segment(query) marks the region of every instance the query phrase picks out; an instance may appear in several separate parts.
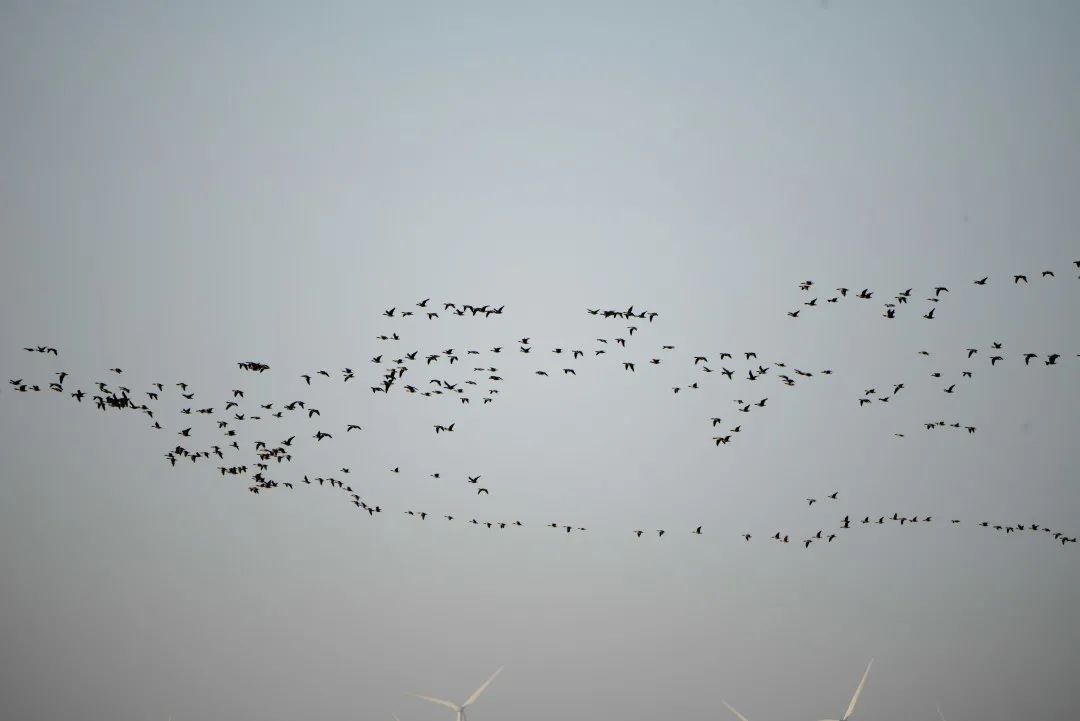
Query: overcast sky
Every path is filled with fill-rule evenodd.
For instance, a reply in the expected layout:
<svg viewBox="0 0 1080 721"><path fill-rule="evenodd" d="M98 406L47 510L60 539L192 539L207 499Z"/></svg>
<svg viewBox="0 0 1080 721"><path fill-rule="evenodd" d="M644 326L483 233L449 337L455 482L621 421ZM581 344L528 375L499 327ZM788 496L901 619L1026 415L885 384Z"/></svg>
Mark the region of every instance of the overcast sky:
<svg viewBox="0 0 1080 721"><path fill-rule="evenodd" d="M449 721L451 712L405 695L413 691L462 701L499 665L507 668L473 708L470 719L722 719L724 698L754 721L839 717L869 659L876 659L856 715L868 720L934 719L938 703L949 720L1068 719L1080 701L1074 675L1080 658L1080 548L1031 531L1007 535L976 526L982 520L1080 532L1077 469L1080 275L1080 6L1073 2L744 1L665 3L240 3L0 2L0 603L0 717L28 721L387 719ZM216 459L170 467L161 455L178 442L202 449L222 438L209 419L180 417L179 380L220 413L233 388L246 389L245 411L304 398L323 415L235 423L250 466L252 441L297 437L293 462L271 468L272 479L339 476L386 511L370 519L337 491L304 486L251 495L246 478L218 475ZM101 413L67 395L101 380L129 385L138 398L161 381L160 432L138 413ZM461 362L415 363L389 395L369 392L390 359L451 349ZM405 381L430 390L429 379L478 379L471 404L402 392ZM933 515L931 524L837 527L841 517ZM654 322L596 318L584 309L634 307L659 312ZM506 305L498 317L451 317L442 302ZM65 393L16 393L8 378L45 385L66 370ZM441 317L385 318L429 296ZM874 290L874 299L825 303L837 287ZM746 381L745 350L772 368L764 379ZM913 300L885 321L881 305L909 287ZM738 372L734 381L692 364L695 354ZM777 361L815 374L784 387ZM906 384L890 403L857 404L868 388L885 395ZM464 519L524 522L524 527L488 531ZM921 318L937 285L948 286L931 322ZM800 543L820 529L840 534L835 542ZM236 369L246 359L270 364L262 375ZM57 358L21 350L37 343L58 347ZM480 474L491 495L478 496L465 476ZM717 448L711 437L739 425L731 443ZM744 415L732 400L770 401ZM554 347L586 350L577 360L551 354ZM472 367L499 367L498 386ZM938 419L978 429L923 428ZM568 535L549 522L588 528ZM991 342L1006 359L990 367Z"/></svg>

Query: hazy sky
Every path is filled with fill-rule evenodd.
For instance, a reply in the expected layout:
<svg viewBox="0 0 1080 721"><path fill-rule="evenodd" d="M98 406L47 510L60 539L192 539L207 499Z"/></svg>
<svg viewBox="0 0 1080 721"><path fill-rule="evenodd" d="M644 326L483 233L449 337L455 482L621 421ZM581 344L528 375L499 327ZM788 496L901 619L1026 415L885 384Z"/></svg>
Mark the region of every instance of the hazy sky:
<svg viewBox="0 0 1080 721"><path fill-rule="evenodd" d="M475 706L471 719L724 719L723 697L754 721L819 719L841 715L869 657L876 657L857 717L885 721L935 718L938 703L949 720L1069 719L1080 700L1080 549L1033 533L1005 535L975 527L983 519L1080 531L1077 471L1080 269L1080 5L1074 2L743 1L677 3L238 3L0 2L0 618L0 718L27 721L386 719L449 721L451 712L405 696L410 691L463 700L500 664L507 669ZM186 380L207 405L223 406L230 388L246 388L248 404L306 399L324 414L243 426L243 440L298 438L296 460L273 477L351 474L347 481L388 512L369 520L332 491L309 487L252 496L244 479L218 476L212 462L170 468L161 457L183 425L198 425L191 447L217 437L205 420L184 421L170 392L156 432L138 414L100 413L59 393L15 394L7 378L47 384L60 369L88 391L116 365L135 392ZM491 405L368 391L381 370L369 358L454 348L486 351L434 369L415 363L408 381L469 377L473 363L500 367L503 391ZM786 389L774 375L754 384L701 373L690 357L743 351L820 373ZM622 349L574 361L577 377L564 377L551 347L594 349L626 327L583 310L633 305L661 313ZM501 317L388 320L380 312L426 298L507 307ZM840 516L933 514L933 524L854 527L831 545L796 543ZM791 320L804 278L817 282L822 306ZM881 319L881 302L912 286L914 300L895 321ZM876 290L874 300L823 305L838 285ZM488 532L442 516L526 522L526 527ZM729 446L714 447L709 417L744 428ZM906 383L894 401L860 409L858 396ZM920 319L937 284L951 287L933 322ZM1058 367L1021 363L1026 350L1063 355ZM920 426L938 418L977 426L975 434ZM335 379L305 387L299 376L325 367ZM743 418L731 399L771 400ZM477 497L463 478L480 473L492 495ZM59 358L22 352L31 343L58 346ZM265 375L238 371L242 359L270 363ZM991 342L1003 342L1006 363L989 368ZM590 529L570 535L543 527L554 520ZM520 337L532 338L533 356L515 352ZM435 436L431 425L453 421L455 433ZM793 537L788 547L767 540L778 529ZM339 431L315 448L314 429ZM804 497L840 496L808 508Z"/></svg>

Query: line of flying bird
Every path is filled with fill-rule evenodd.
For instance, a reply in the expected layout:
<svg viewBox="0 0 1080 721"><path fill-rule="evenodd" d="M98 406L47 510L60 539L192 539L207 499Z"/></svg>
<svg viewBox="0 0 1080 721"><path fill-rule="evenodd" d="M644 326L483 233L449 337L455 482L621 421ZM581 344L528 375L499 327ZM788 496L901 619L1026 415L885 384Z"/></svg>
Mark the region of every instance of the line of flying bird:
<svg viewBox="0 0 1080 721"><path fill-rule="evenodd" d="M323 414L302 398L278 405L272 402L242 409L246 391L235 387L221 404L195 407L196 393L183 381L171 384L182 403L178 415L207 417L214 425L201 430L196 423L182 422L175 431L182 439L202 438L208 430L217 435L204 448L188 448L178 443L163 454L173 467L182 459L195 463L216 458L220 475L250 478L249 492L256 494L275 489L294 489L297 485L320 486L342 491L349 502L370 516L383 512L382 505L369 502L335 475L351 473L346 466L333 475L314 476L307 474L285 481L273 479L270 468L293 462L296 434L274 444L259 439L252 442L253 460L226 460L226 455L246 454L237 430L250 423L281 419L288 413L301 416L312 422ZM387 394L396 387L407 394L428 398L455 397L464 405L481 384L491 385L482 399L485 405L493 401L509 372L481 361L463 378L430 377L422 388L401 381L414 362L427 371L444 359L451 368L463 357L483 356L482 349L449 349L421 354L419 348L391 359L381 352L369 361L382 369L381 381L370 390ZM683 390L700 390L715 371L730 381L756 382L773 377L785 387L796 386L796 378L832 375L831 368L815 372L789 367L786 362L761 363L755 350L738 353L747 366L740 370L726 368L723 361L735 361L736 353L724 351L714 354L690 353L683 368L702 374L697 379L672 387L674 395ZM95 381L96 393L77 389L68 394L80 404L87 396L100 411L123 410L145 414L154 430L165 430L157 406L168 386L154 382L139 401L129 386L120 383L124 369L112 367L115 382ZM554 346L550 355L603 360L611 347L628 353L639 346L640 326L628 324L625 336L596 338L597 348ZM523 521L488 520L410 509L403 513L423 521L433 516L489 529L524 527ZM1008 534L1041 530L1063 545L1077 542L1075 537L1036 523L1010 524L982 521L978 525ZM647 320L650 325L659 313L630 306L623 310L587 308L589 316L626 321ZM64 394L69 374L61 370L46 384L25 382L21 377L8 381L18 392L39 392L44 388ZM708 418L709 429L723 428L710 438L715 446L728 445L743 429L743 423L725 423L721 413ZM444 303L441 308L456 315L487 316L502 314L505 306ZM858 524L895 522L901 526L930 523L932 515L866 515ZM906 387L905 382L891 383L892 392L879 393L876 386L866 388L857 404L887 403ZM846 515L836 529L821 529L801 542L808 548L816 541L834 542L852 523ZM1003 343L995 341L987 349L965 348L966 360L984 351L992 368L1006 359ZM734 398L735 412L747 414L768 407L769 395L755 399ZM1058 366L1063 354L1027 352L1020 354L1026 367L1035 359L1045 366ZM649 354L645 366L660 366L676 350L674 345L661 344L657 355ZM936 420L923 423L925 429L952 428L975 434L976 426ZM528 335L514 341L519 358L530 360L535 346ZM480 485L481 475L464 475L475 496L491 495L490 484ZM271 369L265 362L248 360L236 363L239 370L261 374ZM963 370L960 379L944 381L940 389L951 396L974 371ZM563 521L543 524L566 534L586 531L586 527ZM306 388L319 378L334 379L329 370L321 369L299 375ZM336 429L314 428L313 445L334 440ZM436 436L455 432L457 421L451 418L432 426ZM624 372L637 373L639 359L614 358ZM25 346L25 351L58 356L57 348L46 345ZM667 529L632 529L637 539L649 534L663 539ZM382 312L385 318L401 318L414 314L391 307ZM348 366L340 371L341 383L347 383L359 373ZM364 430L358 422L343 423L343 435ZM395 330L375 337L380 342L401 341ZM770 537L780 543L789 543L792 534L778 531ZM505 346L500 344L485 351L492 357L502 354ZM431 298L425 298L414 305L427 314ZM576 367L560 367L563 376L577 376ZM941 285L933 290L935 300L950 289ZM703 536L703 527L697 524L688 533ZM533 370L534 376L549 376L547 368ZM719 370L710 367L710 354L720 362ZM799 288L809 292L814 282L805 280ZM874 293L866 288L856 298L870 298ZM754 536L747 531L739 535L748 543ZM833 303L850 291L841 287ZM941 371L931 371L929 377L941 380ZM898 295L898 299L910 297L911 288ZM1013 284L1026 281L1026 276L1017 275ZM980 278L974 284L986 285L989 278ZM442 472L433 472L431 478L442 479ZM825 498L836 501L837 491ZM808 507L818 500L807 498ZM931 357L924 349L918 355ZM1054 277L1049 270L1042 277Z"/></svg>

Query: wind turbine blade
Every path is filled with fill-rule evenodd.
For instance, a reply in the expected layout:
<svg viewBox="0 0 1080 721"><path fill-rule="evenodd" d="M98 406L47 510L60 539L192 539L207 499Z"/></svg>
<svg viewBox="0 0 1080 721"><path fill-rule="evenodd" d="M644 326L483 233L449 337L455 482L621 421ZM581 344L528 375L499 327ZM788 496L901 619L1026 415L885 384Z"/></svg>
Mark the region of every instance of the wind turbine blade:
<svg viewBox="0 0 1080 721"><path fill-rule="evenodd" d="M400 721L400 719L395 715L397 714L392 714L394 721Z"/></svg>
<svg viewBox="0 0 1080 721"><path fill-rule="evenodd" d="M454 703L446 700L415 694L410 694L415 697L424 700L447 707L457 712L461 710L461 707Z"/></svg>
<svg viewBox="0 0 1080 721"><path fill-rule="evenodd" d="M461 706L463 709L474 703L482 693L495 678L503 669L501 666L497 671L474 692Z"/></svg>
<svg viewBox="0 0 1080 721"><path fill-rule="evenodd" d="M842 721L846 721L851 717L853 713L873 662L873 657L869 663L855 692L852 698L846 713L844 715Z"/></svg>
<svg viewBox="0 0 1080 721"><path fill-rule="evenodd" d="M748 721L748 719L736 710L725 701L722 700L723 705L727 707L740 721Z"/></svg>
<svg viewBox="0 0 1080 721"><path fill-rule="evenodd" d="M940 708L940 705L937 705L937 710L941 719L941 721L945 721L945 718Z"/></svg>

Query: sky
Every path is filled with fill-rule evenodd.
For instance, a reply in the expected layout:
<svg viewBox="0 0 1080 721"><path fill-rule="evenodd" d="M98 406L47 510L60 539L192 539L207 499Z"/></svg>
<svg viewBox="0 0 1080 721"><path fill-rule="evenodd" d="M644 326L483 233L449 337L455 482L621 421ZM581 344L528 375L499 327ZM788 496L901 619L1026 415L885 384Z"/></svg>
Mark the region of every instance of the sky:
<svg viewBox="0 0 1080 721"><path fill-rule="evenodd" d="M997 534L979 521L1080 531L1077 473L1080 260L1080 7L1076 3L779 1L653 3L127 3L0 2L0 493L0 717L24 721L449 719L450 711L407 696L411 692L463 700L499 666L507 667L470 711L470 719L725 719L724 699L754 721L838 717L871 657L875 659L856 719L962 719L1067 718L1080 700L1074 677L1080 657L1080 550L1038 533ZM245 478L218 475L215 462L168 464L162 456L193 425L192 448L216 441L208 420L180 417L179 380L218 408L240 387L248 405L306 399L322 416L238 423L243 443L297 436L295 458L271 477L341 476L386 512L371 519L326 488L249 494ZM474 359L505 377L492 404L369 390L385 367L369 359L459 349L461 363L412 364L405 382L470 378ZM124 381L137 396L163 382L159 432L137 413L101 413L58 392L17 393L8 378L46 385L61 370L68 390ZM386 318L424 299L506 307L500 316ZM857 525L804 549L801 540L850 516L933 515L933 523ZM620 349L629 322L586 314L585 308L655 310ZM743 428L728 445L715 446L711 416ZM874 290L874 299L825 303L839 287ZM745 375L745 350L773 368L753 385ZM885 321L881 304L910 287L913 300ZM735 381L693 365L695 354L738 371ZM776 362L815 373L786 388ZM1061 353L1059 365L1023 364L1021 353ZM506 530L474 528L464 518L524 522ZM858 404L870 387L881 395L906 384L889 403ZM937 285L948 287L931 322L921 318ZM465 479L480 473L491 494L479 496ZM585 349L581 360L553 356L553 347ZM732 400L770 400L744 416ZM237 369L247 359L271 365L262 375ZM1002 342L1005 362L990 367L991 343ZM57 357L22 351L26 345L57 346ZM937 418L978 429L923 428ZM567 535L551 521L589 529ZM337 431L316 446L315 429Z"/></svg>

